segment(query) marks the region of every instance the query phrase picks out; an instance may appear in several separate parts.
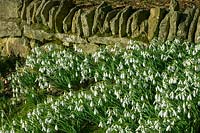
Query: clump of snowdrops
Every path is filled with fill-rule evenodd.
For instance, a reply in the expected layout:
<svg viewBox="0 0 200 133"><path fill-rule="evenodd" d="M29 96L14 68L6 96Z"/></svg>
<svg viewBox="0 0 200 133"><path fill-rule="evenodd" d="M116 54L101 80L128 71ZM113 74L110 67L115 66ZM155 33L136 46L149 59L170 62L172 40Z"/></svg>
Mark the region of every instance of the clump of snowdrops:
<svg viewBox="0 0 200 133"><path fill-rule="evenodd" d="M28 132L32 131L37 132L53 132L57 131L70 132L76 132L96 130L104 132L166 132L164 131L179 132L183 131L190 132L196 132L199 130L200 116L200 44L181 42L177 39L172 42L168 41L164 43L156 40L151 41L150 46L144 47L140 42L130 41L129 45L125 48L120 48L115 45L111 48L104 47L92 54L84 55L81 50L76 47L73 49L60 49L56 48L52 45L48 45L42 48L37 47L33 49L31 55L26 59L25 66L20 68L9 78L11 85L13 96L10 103L14 107L20 105L26 106L26 111L20 110L17 116L10 118L5 110L1 110L0 132L19 132L21 131Z"/></svg>

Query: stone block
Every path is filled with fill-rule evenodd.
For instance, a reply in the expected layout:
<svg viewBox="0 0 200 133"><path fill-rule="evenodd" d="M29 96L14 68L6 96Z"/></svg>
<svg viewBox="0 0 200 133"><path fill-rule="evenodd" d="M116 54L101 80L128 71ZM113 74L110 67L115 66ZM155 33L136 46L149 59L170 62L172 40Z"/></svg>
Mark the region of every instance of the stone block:
<svg viewBox="0 0 200 133"><path fill-rule="evenodd" d="M95 33L102 30L106 15L108 15L106 14L112 10L112 7L108 5L106 4L108 3L102 2L97 8L95 11L94 20L92 30L92 34L96 34Z"/></svg>
<svg viewBox="0 0 200 133"><path fill-rule="evenodd" d="M26 20L27 24L31 24L32 22L33 13L34 7L34 3L37 1L33 1L27 6L26 11Z"/></svg>
<svg viewBox="0 0 200 133"><path fill-rule="evenodd" d="M126 38L122 38L110 36L111 37L106 37L92 36L93 37L89 37L88 40L90 43L97 44L112 45L116 44L121 45L128 45L130 40L131 39Z"/></svg>
<svg viewBox="0 0 200 133"><path fill-rule="evenodd" d="M6 38L0 39L1 57L2 56L10 56L12 55L26 58L28 54L30 51L29 47L27 46L28 42L26 39L22 38L18 38L8 37L10 38Z"/></svg>
<svg viewBox="0 0 200 133"><path fill-rule="evenodd" d="M29 5L32 1L33 0L24 0L23 3L21 14L21 19L26 20L27 19L26 16L26 10Z"/></svg>
<svg viewBox="0 0 200 133"><path fill-rule="evenodd" d="M110 27L112 35L117 35L119 32L119 21L122 11L123 10L119 11L115 17L110 21Z"/></svg>
<svg viewBox="0 0 200 133"><path fill-rule="evenodd" d="M149 10L145 10L141 9L133 13L131 17L133 17L131 25L131 31L132 37L136 37L138 36L143 32L140 27L143 25L140 25L144 22L142 21L148 20L150 13L150 11ZM146 32L145 30L144 32Z"/></svg>
<svg viewBox="0 0 200 133"><path fill-rule="evenodd" d="M199 8L196 8L194 16L192 22L191 22L188 34L188 40L192 42L194 42L195 34L195 32L197 28L198 18L200 14L200 12Z"/></svg>
<svg viewBox="0 0 200 133"><path fill-rule="evenodd" d="M5 19L16 18L20 17L18 15L18 10L21 5L21 4L20 0L0 0L0 19Z"/></svg>
<svg viewBox="0 0 200 133"><path fill-rule="evenodd" d="M17 37L22 35L22 34L20 29L16 22L12 21L4 21L0 20L0 37L10 37L8 36Z"/></svg>
<svg viewBox="0 0 200 133"><path fill-rule="evenodd" d="M170 12L170 25L168 37L167 39L169 40L173 40L177 37L177 33L179 22L180 16L181 16L180 12L176 11L172 12Z"/></svg>
<svg viewBox="0 0 200 133"><path fill-rule="evenodd" d="M57 6L55 6L51 8L49 12L49 19L48 24L49 28L53 31L55 30L55 19L56 11L57 11L59 7Z"/></svg>
<svg viewBox="0 0 200 133"><path fill-rule="evenodd" d="M47 1L48 0L42 0L40 4L37 8L36 10L35 17L37 23L42 23L41 14L41 12L44 6Z"/></svg>
<svg viewBox="0 0 200 133"><path fill-rule="evenodd" d="M170 8L169 6L170 10L171 11L179 11L179 4L177 0L171 0L170 3Z"/></svg>
<svg viewBox="0 0 200 133"><path fill-rule="evenodd" d="M191 23L194 16L195 8L186 8L186 9L183 14L181 14L180 20L180 24L179 24L177 33L177 37L181 39L187 39L190 26Z"/></svg>
<svg viewBox="0 0 200 133"><path fill-rule="evenodd" d="M148 38L149 40L153 39L153 38L158 36L159 32L159 26L163 18L165 17L166 11L165 9L158 7L154 7L156 8L151 8L150 11L150 15L148 21Z"/></svg>
<svg viewBox="0 0 200 133"><path fill-rule="evenodd" d="M82 24L81 19L81 15L83 11L82 9L79 9L75 14L72 21L72 29L71 27L72 33L79 35L77 36L82 36L83 34Z"/></svg>
<svg viewBox="0 0 200 133"><path fill-rule="evenodd" d="M50 0L46 2L43 7L40 14L41 16L42 22L44 25L48 25L49 17L49 13L50 9L54 7L54 6L58 6L60 3L60 1L58 0Z"/></svg>
<svg viewBox="0 0 200 133"><path fill-rule="evenodd" d="M34 2L33 9L32 22L32 23L36 23L37 22L36 19L37 21L36 16L37 10L39 6L40 6L42 1L41 0L37 0L39 1Z"/></svg>
<svg viewBox="0 0 200 133"><path fill-rule="evenodd" d="M71 9L72 8L74 7L74 4L72 0L62 0L56 13L55 18L55 31L61 33L63 33L64 32L63 27L63 21L66 16L67 16Z"/></svg>
<svg viewBox="0 0 200 133"><path fill-rule="evenodd" d="M75 6L75 7L71 9L67 16L64 18L63 23L63 29L65 33L66 33L71 30L72 25L72 21L74 16L76 12L77 11L79 11L77 10L81 8L79 6Z"/></svg>
<svg viewBox="0 0 200 133"><path fill-rule="evenodd" d="M195 35L195 43L200 43L200 18L199 16L198 21Z"/></svg>
<svg viewBox="0 0 200 133"><path fill-rule="evenodd" d="M92 9L88 9L82 14L81 15L81 20L83 32L84 37L88 37L92 35L92 29L94 18L95 10L93 7Z"/></svg>
<svg viewBox="0 0 200 133"><path fill-rule="evenodd" d="M78 43L80 44L84 44L88 43L87 40L81 37L76 35L68 34L56 33L55 36L57 38L63 42L63 43L68 44L66 43L71 44L77 43L76 44Z"/></svg>
<svg viewBox="0 0 200 133"><path fill-rule="evenodd" d="M110 25L110 21L116 16L119 11L120 10L115 9L109 12L108 13L105 18L104 25L103 23L103 28L101 32L103 33L107 33L111 32Z"/></svg>
<svg viewBox="0 0 200 133"><path fill-rule="evenodd" d="M158 39L164 42L164 40L165 42L167 38L169 33L170 23L170 13L168 13L161 22L159 28L159 32Z"/></svg>
<svg viewBox="0 0 200 133"><path fill-rule="evenodd" d="M54 33L50 33L47 31L45 26L40 24L35 24L37 25L30 25L32 26L26 25L24 25L24 36L28 38L38 40L42 42L45 40L52 40L53 34Z"/></svg>
<svg viewBox="0 0 200 133"><path fill-rule="evenodd" d="M130 17L133 12L133 10L131 6L127 6L129 7L124 8L119 19L119 37L123 37L127 36L126 31L128 18Z"/></svg>

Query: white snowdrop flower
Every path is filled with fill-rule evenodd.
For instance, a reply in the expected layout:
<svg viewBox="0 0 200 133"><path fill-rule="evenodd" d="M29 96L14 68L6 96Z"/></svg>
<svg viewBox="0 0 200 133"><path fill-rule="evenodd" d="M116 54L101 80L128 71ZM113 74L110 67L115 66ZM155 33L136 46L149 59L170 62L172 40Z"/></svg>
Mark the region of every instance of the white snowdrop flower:
<svg viewBox="0 0 200 133"><path fill-rule="evenodd" d="M68 84L68 88L71 88L71 84L69 82Z"/></svg>
<svg viewBox="0 0 200 133"><path fill-rule="evenodd" d="M100 121L99 125L98 126L98 127L103 128L103 122Z"/></svg>
<svg viewBox="0 0 200 133"><path fill-rule="evenodd" d="M70 104L68 107L69 110L72 110L72 106Z"/></svg>
<svg viewBox="0 0 200 133"><path fill-rule="evenodd" d="M90 107L93 107L94 105L92 101L90 103Z"/></svg>
<svg viewBox="0 0 200 133"><path fill-rule="evenodd" d="M28 119L30 119L31 115L31 113L29 111L27 115Z"/></svg>
<svg viewBox="0 0 200 133"><path fill-rule="evenodd" d="M107 124L111 124L113 119L112 116L110 116L107 121Z"/></svg>
<svg viewBox="0 0 200 133"><path fill-rule="evenodd" d="M81 112L81 110L82 112L84 108L82 104L80 107L78 107L77 111Z"/></svg>
<svg viewBox="0 0 200 133"><path fill-rule="evenodd" d="M102 100L100 98L98 101L98 106L101 105L103 105Z"/></svg>
<svg viewBox="0 0 200 133"><path fill-rule="evenodd" d="M94 115L95 115L99 112L98 111L95 107L94 111Z"/></svg>
<svg viewBox="0 0 200 133"><path fill-rule="evenodd" d="M166 110L163 114L164 119L166 116L167 118L167 112Z"/></svg>
<svg viewBox="0 0 200 133"><path fill-rule="evenodd" d="M75 118L74 114L72 114L71 113L70 118Z"/></svg>
<svg viewBox="0 0 200 133"><path fill-rule="evenodd" d="M25 128L25 123L24 122L20 123L23 125L21 125L24 130Z"/></svg>
<svg viewBox="0 0 200 133"><path fill-rule="evenodd" d="M169 124L166 129L166 131L171 131L171 126Z"/></svg>
<svg viewBox="0 0 200 133"><path fill-rule="evenodd" d="M198 106L200 106L200 101L198 101Z"/></svg>
<svg viewBox="0 0 200 133"><path fill-rule="evenodd" d="M190 93L187 97L187 101L191 101L192 99L192 97Z"/></svg>
<svg viewBox="0 0 200 133"><path fill-rule="evenodd" d="M71 91L68 93L71 98L73 95L72 91Z"/></svg>
<svg viewBox="0 0 200 133"><path fill-rule="evenodd" d="M183 94L181 95L183 102L185 99L185 95Z"/></svg>
<svg viewBox="0 0 200 133"><path fill-rule="evenodd" d="M13 119L12 123L15 127L16 124L16 121L14 120Z"/></svg>
<svg viewBox="0 0 200 133"><path fill-rule="evenodd" d="M49 128L47 128L47 133L50 133L51 131L51 129Z"/></svg>
<svg viewBox="0 0 200 133"><path fill-rule="evenodd" d="M170 94L170 97L173 101L174 97L174 93L173 90Z"/></svg>
<svg viewBox="0 0 200 133"><path fill-rule="evenodd" d="M57 131L58 130L58 126L56 124L55 126L55 130Z"/></svg>
<svg viewBox="0 0 200 133"><path fill-rule="evenodd" d="M192 118L191 117L191 115L189 111L187 115L188 119Z"/></svg>
<svg viewBox="0 0 200 133"><path fill-rule="evenodd" d="M134 114L132 114L131 117L132 120L136 119L135 118Z"/></svg>
<svg viewBox="0 0 200 133"><path fill-rule="evenodd" d="M161 110L158 115L161 117L163 117L163 110Z"/></svg>
<svg viewBox="0 0 200 133"><path fill-rule="evenodd" d="M98 93L97 90L94 90L93 93L95 97L99 94Z"/></svg>
<svg viewBox="0 0 200 133"><path fill-rule="evenodd" d="M141 97L141 101L144 101L144 97L142 95Z"/></svg>
<svg viewBox="0 0 200 133"><path fill-rule="evenodd" d="M121 79L125 79L125 73L123 71L120 76Z"/></svg>
<svg viewBox="0 0 200 133"><path fill-rule="evenodd" d="M15 133L14 129L12 128L10 132L11 133ZM2 132L1 131L0 129L0 132L1 133L4 133Z"/></svg>

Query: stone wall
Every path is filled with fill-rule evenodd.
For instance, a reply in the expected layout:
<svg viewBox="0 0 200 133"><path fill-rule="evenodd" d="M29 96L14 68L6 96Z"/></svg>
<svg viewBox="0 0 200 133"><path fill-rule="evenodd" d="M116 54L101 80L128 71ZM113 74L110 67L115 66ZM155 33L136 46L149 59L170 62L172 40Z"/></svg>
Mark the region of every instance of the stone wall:
<svg viewBox="0 0 200 133"><path fill-rule="evenodd" d="M5 0L0 0L0 37L3 38L9 37L14 38L21 38L30 40L37 40L41 42L56 40L61 40L64 44L69 45L73 43L88 44L86 43L99 44L105 44L122 43L126 44L130 38L140 39L143 41L147 42L155 37L163 41L170 40L177 38L197 43L200 42L200 12L198 7L189 7L184 10L186 11L180 11L176 0L171 0L170 7L169 9L159 7L155 7L150 9L133 9L131 6L116 8L104 2L97 6L77 5L72 2L72 0Z"/></svg>

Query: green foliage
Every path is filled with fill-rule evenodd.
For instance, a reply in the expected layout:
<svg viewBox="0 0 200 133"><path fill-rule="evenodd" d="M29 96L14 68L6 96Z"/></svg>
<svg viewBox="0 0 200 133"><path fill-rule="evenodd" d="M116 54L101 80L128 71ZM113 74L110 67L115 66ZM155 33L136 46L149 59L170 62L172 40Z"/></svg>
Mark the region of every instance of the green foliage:
<svg viewBox="0 0 200 133"><path fill-rule="evenodd" d="M18 116L11 117L2 109L2 120L0 124L0 131L4 132L7 131L28 132L32 131L39 132L92 132L96 131L103 132L163 132L167 131L178 132L184 131L189 132L196 132L199 130L200 116L200 112L199 108L200 104L200 55L200 45L176 40L169 42L162 43L154 39L148 47L144 47L140 42L131 41L129 45L125 49L115 46L111 49L103 48L93 54L85 55L78 48L70 49L57 49L51 45L41 48L34 48L31 55L27 59L24 67L18 68L16 72L9 78L11 85L13 96L10 103L14 106L22 105L18 112Z"/></svg>

